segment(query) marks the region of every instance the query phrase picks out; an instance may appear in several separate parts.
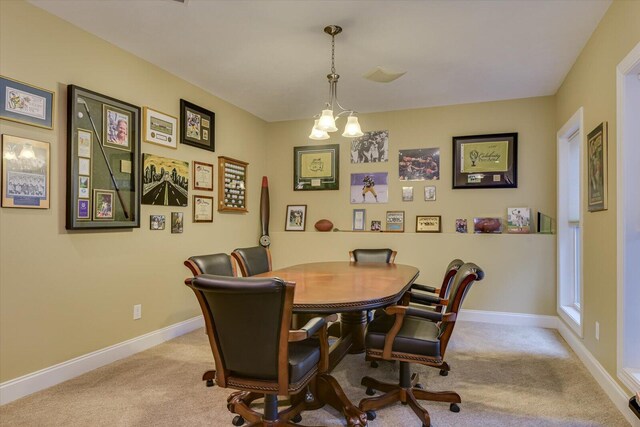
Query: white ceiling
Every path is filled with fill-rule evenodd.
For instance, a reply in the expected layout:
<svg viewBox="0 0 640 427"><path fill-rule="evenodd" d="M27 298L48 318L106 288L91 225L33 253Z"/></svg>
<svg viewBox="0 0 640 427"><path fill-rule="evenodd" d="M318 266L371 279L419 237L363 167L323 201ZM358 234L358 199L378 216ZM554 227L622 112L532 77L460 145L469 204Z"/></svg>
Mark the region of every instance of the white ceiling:
<svg viewBox="0 0 640 427"><path fill-rule="evenodd" d="M336 37L336 70L341 76L338 86L339 99L342 105L362 113L548 95L554 94L612 0L435 0L415 1L217 0L186 0L186 4L170 0L31 0L30 2L268 121L276 121L311 117L321 110L328 97L327 75L330 70L331 38L322 31L327 24L343 26L343 33ZM361 76L377 65L392 71L407 71L406 75L391 83L384 84L368 81Z"/></svg>

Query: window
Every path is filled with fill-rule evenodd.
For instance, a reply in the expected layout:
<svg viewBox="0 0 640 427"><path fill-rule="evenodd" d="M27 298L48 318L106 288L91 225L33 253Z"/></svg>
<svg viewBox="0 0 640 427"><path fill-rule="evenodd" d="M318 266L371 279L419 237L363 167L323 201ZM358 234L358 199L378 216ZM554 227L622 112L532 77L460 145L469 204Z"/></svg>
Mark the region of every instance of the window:
<svg viewBox="0 0 640 427"><path fill-rule="evenodd" d="M558 249L557 281L558 285L558 312L561 318L573 329L575 333L582 337L582 235L581 207L582 187L582 150L583 128L583 112L581 107L558 133L558 237L557 241Z"/></svg>

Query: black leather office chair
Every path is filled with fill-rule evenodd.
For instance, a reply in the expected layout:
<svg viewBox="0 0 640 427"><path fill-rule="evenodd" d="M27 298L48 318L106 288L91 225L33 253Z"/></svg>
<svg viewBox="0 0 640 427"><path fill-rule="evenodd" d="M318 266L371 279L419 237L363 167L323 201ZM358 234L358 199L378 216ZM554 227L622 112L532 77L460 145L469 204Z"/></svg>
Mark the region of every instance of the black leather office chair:
<svg viewBox="0 0 640 427"><path fill-rule="evenodd" d="M236 415L233 421L234 426L242 425L246 420L254 425L272 426L286 425L291 421L300 421L299 413L305 408L304 392L308 383L319 373L325 372L328 368L328 345L325 318L318 317L311 320L301 329L293 331L288 330L291 321L295 284L276 278L236 278L203 274L186 280L186 284L194 291L201 307L217 370L215 380L220 387L228 387L240 390L229 395L227 408ZM278 396L290 396L291 406L284 411L278 412ZM264 414L250 408L252 401L264 396Z"/></svg>
<svg viewBox="0 0 640 427"><path fill-rule="evenodd" d="M264 273L272 270L271 255L269 249L257 245L256 247L240 248L234 250L231 255L237 262L244 277L249 277L258 274Z"/></svg>
<svg viewBox="0 0 640 427"><path fill-rule="evenodd" d="M184 265L189 268L193 275L197 276L201 274L209 274L233 277L237 276L236 266L235 263L229 255L224 253L219 253L215 254L193 256L184 261Z"/></svg>
<svg viewBox="0 0 640 427"><path fill-rule="evenodd" d="M484 271L471 262L460 267L453 280L450 297L446 304L445 313L399 305L389 307L385 309L386 314L375 318L368 326L365 339L367 357L383 360L398 360L400 364L398 384L384 383L367 376L362 379L361 384L367 387L367 395L373 395L376 389L385 393L381 396L363 399L359 405L360 409L367 412L367 417L370 421L376 417L375 410L397 401L409 405L425 426L430 426L429 412L419 404L417 400L428 400L450 402L450 411L459 412L460 396L454 392L432 392L414 386L418 376L411 377L409 363L411 362L448 370L449 366L444 360L445 352L455 325L456 318L463 301L472 284L484 278Z"/></svg>
<svg viewBox="0 0 640 427"><path fill-rule="evenodd" d="M451 290L451 285L456 274L459 269L464 263L461 259L455 259L450 262L445 271L442 284L440 288L436 288L431 286L414 283L411 287L408 295L409 299L409 306L420 308L431 308L440 311L445 307L441 305L440 306L439 301L448 298Z"/></svg>
<svg viewBox="0 0 640 427"><path fill-rule="evenodd" d="M363 262L394 263L397 252L393 250L386 248L388 249L356 249L349 252L351 262Z"/></svg>

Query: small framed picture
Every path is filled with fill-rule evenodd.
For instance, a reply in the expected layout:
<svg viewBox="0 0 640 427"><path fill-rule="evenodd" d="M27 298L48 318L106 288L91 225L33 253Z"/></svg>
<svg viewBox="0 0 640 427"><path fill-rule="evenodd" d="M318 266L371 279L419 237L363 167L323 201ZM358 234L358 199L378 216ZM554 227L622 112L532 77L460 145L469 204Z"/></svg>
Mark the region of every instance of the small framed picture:
<svg viewBox="0 0 640 427"><path fill-rule="evenodd" d="M427 201L435 201L436 199L436 187L434 186L425 186L424 191L424 200Z"/></svg>
<svg viewBox="0 0 640 427"><path fill-rule="evenodd" d="M441 233L441 216L427 215L417 215L416 218L416 233Z"/></svg>
<svg viewBox="0 0 640 427"><path fill-rule="evenodd" d="M373 220L371 221L371 225L370 227L371 231L382 231L382 226L381 221L377 220Z"/></svg>
<svg viewBox="0 0 640 427"><path fill-rule="evenodd" d="M215 135L214 131L215 125L215 113L204 108L196 105L181 98L180 103L181 143L214 152L215 150Z"/></svg>
<svg viewBox="0 0 640 427"><path fill-rule="evenodd" d="M527 234L531 232L531 208L507 208L507 233L523 234Z"/></svg>
<svg viewBox="0 0 640 427"><path fill-rule="evenodd" d="M84 129L78 128L77 131L77 139L78 145L77 150L77 154L79 157L90 158L91 156L91 149L92 145L93 135L92 131Z"/></svg>
<svg viewBox="0 0 640 427"><path fill-rule="evenodd" d="M306 217L306 213L307 205L287 205L286 216L285 231L305 231Z"/></svg>
<svg viewBox="0 0 640 427"><path fill-rule="evenodd" d="M81 175L89 175L90 173L91 167L91 163L90 159L86 158L78 158L78 174Z"/></svg>
<svg viewBox="0 0 640 427"><path fill-rule="evenodd" d="M131 151L131 145L130 141L129 130L132 118L131 112L107 104L103 104L103 121L104 125L103 130L103 144L105 147L109 147L127 151Z"/></svg>
<svg viewBox="0 0 640 427"><path fill-rule="evenodd" d="M213 191L213 164L210 164L197 161L193 161L193 170L194 190L200 190Z"/></svg>
<svg viewBox="0 0 640 427"><path fill-rule="evenodd" d="M206 222L213 222L213 197L207 196L193 195L193 222L197 223Z"/></svg>
<svg viewBox="0 0 640 427"><path fill-rule="evenodd" d="M607 133L607 122L603 122L588 134L587 140L588 152L588 211L593 212L605 210L607 209Z"/></svg>
<svg viewBox="0 0 640 427"><path fill-rule="evenodd" d="M145 142L161 145L173 149L177 149L177 118L172 116L152 109L148 107L143 107L143 136Z"/></svg>
<svg viewBox="0 0 640 427"><path fill-rule="evenodd" d="M77 209L77 219L82 220L90 220L91 218L90 204L90 200L88 200L78 199L77 204L78 204Z"/></svg>
<svg viewBox="0 0 640 427"><path fill-rule="evenodd" d="M184 216L183 212L172 212L171 215L171 232L172 234L176 234L183 233L183 228L184 224L183 220Z"/></svg>
<svg viewBox="0 0 640 427"><path fill-rule="evenodd" d="M404 221L405 211L386 211L386 232L404 232Z"/></svg>
<svg viewBox="0 0 640 427"><path fill-rule="evenodd" d="M402 200L405 201L413 201L413 187L402 187Z"/></svg>
<svg viewBox="0 0 640 427"><path fill-rule="evenodd" d="M94 211L93 220L114 220L114 198L115 192L111 190L94 189L94 196L93 201L94 207Z"/></svg>
<svg viewBox="0 0 640 427"><path fill-rule="evenodd" d="M164 230L165 228L165 216L163 215L150 215L150 229L153 230Z"/></svg>
<svg viewBox="0 0 640 427"><path fill-rule="evenodd" d="M50 208L50 147L49 143L13 136L4 134L2 138L2 207L46 209Z"/></svg>
<svg viewBox="0 0 640 427"><path fill-rule="evenodd" d="M85 176L79 175L78 178L79 182L78 183L78 198L84 198L86 199L90 198L90 178L89 176Z"/></svg>
<svg viewBox="0 0 640 427"><path fill-rule="evenodd" d="M353 212L353 228L352 226L353 231L364 231L365 229L365 209L354 209Z"/></svg>
<svg viewBox="0 0 640 427"><path fill-rule="evenodd" d="M55 97L54 92L2 76L0 76L0 119L7 120L48 129L53 129L54 122L53 118Z"/></svg>
<svg viewBox="0 0 640 427"><path fill-rule="evenodd" d="M456 230L454 230L458 233L466 233L468 232L467 223L467 219L456 219Z"/></svg>

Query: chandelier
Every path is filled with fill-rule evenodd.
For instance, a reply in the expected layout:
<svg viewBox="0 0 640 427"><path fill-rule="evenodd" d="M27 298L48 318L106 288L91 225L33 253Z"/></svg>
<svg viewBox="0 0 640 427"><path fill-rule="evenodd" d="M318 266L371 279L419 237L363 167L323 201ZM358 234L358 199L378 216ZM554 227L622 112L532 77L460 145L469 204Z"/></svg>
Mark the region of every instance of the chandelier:
<svg viewBox="0 0 640 427"><path fill-rule="evenodd" d="M340 76L335 72L335 36L342 32L342 27L335 25L331 25L324 28L324 32L330 35L332 39L331 72L327 77L330 89L330 100L326 104L321 114L315 116L316 119L309 138L315 140L323 140L331 138L327 133L337 131L336 123L336 119L343 115L348 114L347 122L342 136L347 137L358 137L364 135L358 122L356 111L347 109L341 106L337 98L337 83ZM334 107L340 109L334 117Z"/></svg>

